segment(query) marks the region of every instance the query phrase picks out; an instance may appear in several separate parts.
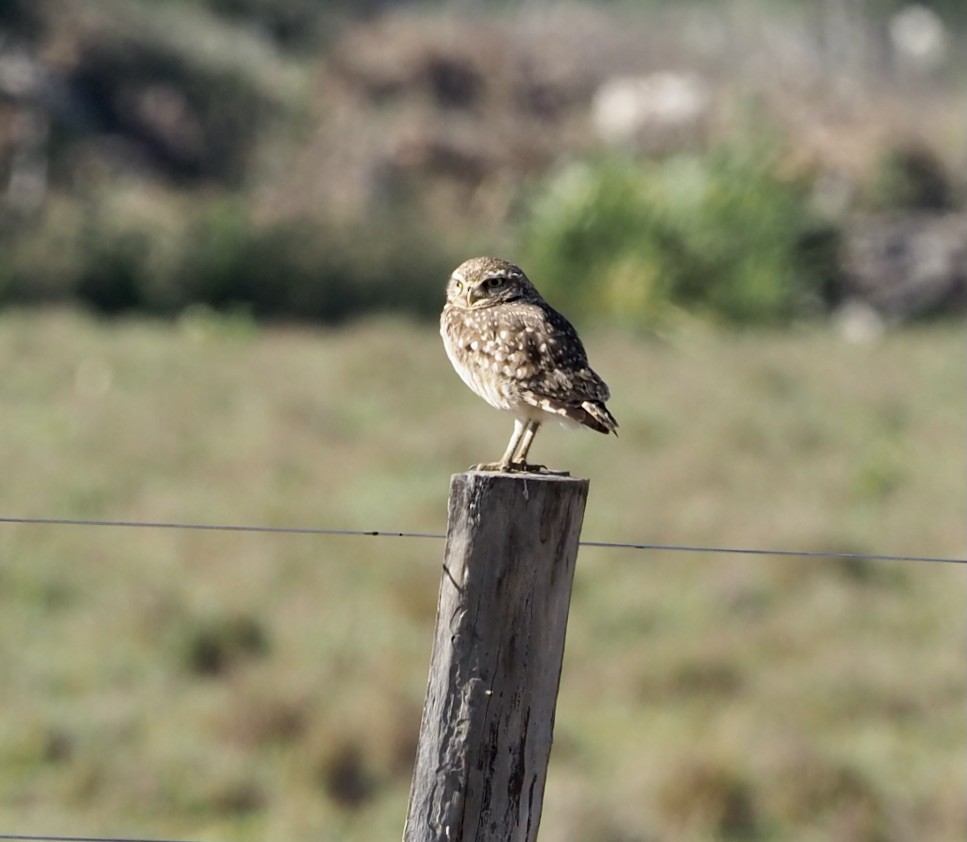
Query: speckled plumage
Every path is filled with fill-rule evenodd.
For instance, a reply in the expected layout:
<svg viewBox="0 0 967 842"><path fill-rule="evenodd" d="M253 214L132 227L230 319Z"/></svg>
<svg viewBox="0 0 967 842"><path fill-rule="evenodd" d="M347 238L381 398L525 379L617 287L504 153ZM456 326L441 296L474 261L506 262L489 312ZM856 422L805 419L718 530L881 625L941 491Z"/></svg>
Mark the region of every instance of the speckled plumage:
<svg viewBox="0 0 967 842"><path fill-rule="evenodd" d="M460 378L477 394L497 409L511 412L516 420L514 433L502 460L477 468L507 470L529 470L525 458L538 427L549 420L558 420L568 426L584 426L602 433L616 433L617 423L605 405L611 394L605 382L589 367L585 350L574 328L563 316L548 305L520 268L500 258L484 257L467 260L454 271L447 286L447 301L441 316L441 333L447 353Z"/></svg>

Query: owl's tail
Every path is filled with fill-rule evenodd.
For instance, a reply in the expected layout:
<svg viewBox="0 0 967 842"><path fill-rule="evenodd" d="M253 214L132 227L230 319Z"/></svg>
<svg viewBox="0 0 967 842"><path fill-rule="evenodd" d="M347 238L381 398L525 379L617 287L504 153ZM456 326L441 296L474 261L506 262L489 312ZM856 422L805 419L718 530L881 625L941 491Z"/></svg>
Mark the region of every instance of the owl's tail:
<svg viewBox="0 0 967 842"><path fill-rule="evenodd" d="M612 433L617 435L618 422L610 412L604 403L599 401L585 401L579 406L573 407L573 413L567 413L584 426L601 433L606 434Z"/></svg>

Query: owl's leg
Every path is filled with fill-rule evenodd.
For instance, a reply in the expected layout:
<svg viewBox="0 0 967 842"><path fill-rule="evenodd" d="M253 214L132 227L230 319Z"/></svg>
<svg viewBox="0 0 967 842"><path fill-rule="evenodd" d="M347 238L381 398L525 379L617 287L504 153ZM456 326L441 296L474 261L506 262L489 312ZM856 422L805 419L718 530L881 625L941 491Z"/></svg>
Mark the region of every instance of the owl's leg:
<svg viewBox="0 0 967 842"><path fill-rule="evenodd" d="M499 462L480 464L472 467L472 470L481 471L495 471L506 472L512 470L513 458L518 449L519 444L526 429L526 425L518 419L515 419L515 427L507 448Z"/></svg>
<svg viewBox="0 0 967 842"><path fill-rule="evenodd" d="M526 457L532 443L534 437L541 426L540 422L530 420L524 426L524 430L511 460L515 463L526 465ZM536 468L541 466L529 466Z"/></svg>

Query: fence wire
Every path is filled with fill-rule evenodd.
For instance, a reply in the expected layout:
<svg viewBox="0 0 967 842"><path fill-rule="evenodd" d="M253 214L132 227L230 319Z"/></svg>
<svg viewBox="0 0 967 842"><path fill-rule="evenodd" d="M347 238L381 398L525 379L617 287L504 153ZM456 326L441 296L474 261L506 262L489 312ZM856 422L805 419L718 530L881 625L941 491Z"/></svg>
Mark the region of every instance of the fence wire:
<svg viewBox="0 0 967 842"><path fill-rule="evenodd" d="M0 517L0 524L97 527L184 530L223 532L399 538L444 539L445 533L393 530L361 530L313 527L221 524L153 521L110 520L44 517ZM908 562L967 565L967 558L939 556L781 549L599 541L586 540L578 542L581 547L700 554L718 554Z"/></svg>

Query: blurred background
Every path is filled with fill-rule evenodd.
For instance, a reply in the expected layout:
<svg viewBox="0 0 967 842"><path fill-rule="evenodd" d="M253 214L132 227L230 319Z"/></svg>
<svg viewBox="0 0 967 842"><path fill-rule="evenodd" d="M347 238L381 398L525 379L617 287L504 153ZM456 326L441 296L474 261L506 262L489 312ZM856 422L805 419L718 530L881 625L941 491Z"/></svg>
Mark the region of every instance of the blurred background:
<svg viewBox="0 0 967 842"><path fill-rule="evenodd" d="M341 0L8 0L0 4L0 458L0 515L443 532L448 474L500 454L511 427L459 384L443 353L435 325L449 271L466 257L487 253L513 258L582 332L594 366L612 386L621 439L542 431L535 458L592 478L585 539L923 556L964 556L967 255L967 10L959 0L614 0L602 3ZM0 833L236 840L378 840L401 833L429 654L442 541L3 524L0 528ZM963 571L953 564L583 549L579 561L541 838L547 842L960 839L965 821Z"/></svg>

